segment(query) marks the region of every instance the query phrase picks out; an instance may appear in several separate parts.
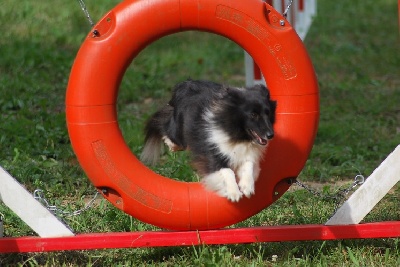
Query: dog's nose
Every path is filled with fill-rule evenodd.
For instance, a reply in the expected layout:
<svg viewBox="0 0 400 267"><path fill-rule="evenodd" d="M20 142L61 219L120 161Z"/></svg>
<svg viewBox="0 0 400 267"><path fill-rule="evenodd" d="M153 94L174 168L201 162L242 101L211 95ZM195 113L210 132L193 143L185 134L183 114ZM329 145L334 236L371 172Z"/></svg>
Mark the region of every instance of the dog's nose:
<svg viewBox="0 0 400 267"><path fill-rule="evenodd" d="M269 140L273 138L274 137L274 133L269 133L268 132L267 137Z"/></svg>

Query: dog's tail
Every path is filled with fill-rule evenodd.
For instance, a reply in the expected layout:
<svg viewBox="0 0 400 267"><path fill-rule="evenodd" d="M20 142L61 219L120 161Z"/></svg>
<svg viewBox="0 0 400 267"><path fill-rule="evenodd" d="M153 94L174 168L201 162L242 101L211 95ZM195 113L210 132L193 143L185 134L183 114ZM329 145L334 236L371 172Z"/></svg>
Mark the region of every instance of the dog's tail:
<svg viewBox="0 0 400 267"><path fill-rule="evenodd" d="M145 142L143 150L140 157L141 161L147 164L154 165L159 161L162 152L164 147L162 138L165 134L163 129L165 124L171 119L173 112L173 107L167 105L155 113L148 121L145 128Z"/></svg>

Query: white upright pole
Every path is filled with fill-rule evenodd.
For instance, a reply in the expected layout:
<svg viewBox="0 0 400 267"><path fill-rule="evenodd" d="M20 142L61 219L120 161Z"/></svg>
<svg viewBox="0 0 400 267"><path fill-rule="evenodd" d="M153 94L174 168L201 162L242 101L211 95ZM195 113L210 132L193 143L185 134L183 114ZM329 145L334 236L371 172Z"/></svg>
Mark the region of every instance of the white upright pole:
<svg viewBox="0 0 400 267"><path fill-rule="evenodd" d="M8 173L0 166L0 200L8 207L41 237L59 237L72 236L74 235L69 228L60 221L46 208L40 203L25 189Z"/></svg>
<svg viewBox="0 0 400 267"><path fill-rule="evenodd" d="M326 225L337 225L358 224L372 209L388 192L396 183L400 181L400 144L381 164L349 198L326 223Z"/></svg>

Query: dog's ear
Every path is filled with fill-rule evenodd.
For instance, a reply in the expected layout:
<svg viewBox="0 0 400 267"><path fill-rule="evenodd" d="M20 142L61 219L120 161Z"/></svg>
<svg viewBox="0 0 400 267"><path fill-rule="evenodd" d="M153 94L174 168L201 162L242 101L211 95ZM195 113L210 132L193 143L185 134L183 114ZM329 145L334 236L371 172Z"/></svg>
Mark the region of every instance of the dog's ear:
<svg viewBox="0 0 400 267"><path fill-rule="evenodd" d="M243 100L243 93L240 89L233 87L224 87L224 91L226 92L226 95L230 101L236 105L239 105Z"/></svg>
<svg viewBox="0 0 400 267"><path fill-rule="evenodd" d="M261 84L257 84L251 87L248 87L248 89L258 91L261 95L262 97L268 99L269 101L270 97L270 93L269 90L265 85Z"/></svg>

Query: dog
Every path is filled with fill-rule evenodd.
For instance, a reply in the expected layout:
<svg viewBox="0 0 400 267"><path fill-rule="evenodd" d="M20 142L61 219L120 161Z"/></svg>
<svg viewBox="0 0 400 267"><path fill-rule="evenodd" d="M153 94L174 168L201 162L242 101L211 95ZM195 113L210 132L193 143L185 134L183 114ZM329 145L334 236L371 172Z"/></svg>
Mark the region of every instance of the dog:
<svg viewBox="0 0 400 267"><path fill-rule="evenodd" d="M145 141L144 148L141 154L141 160L147 164L156 164L162 152L164 142L171 151L189 150L191 154L191 163L201 178L202 183L206 189L211 190L233 202L237 202L245 195L248 199L255 193L254 184L260 174L260 161L270 140L275 136L273 128L277 103L270 99L270 93L264 85L257 85L247 88L241 88L226 86L213 82L200 80L187 80L176 85L169 103L156 112L148 121L145 127Z"/></svg>

